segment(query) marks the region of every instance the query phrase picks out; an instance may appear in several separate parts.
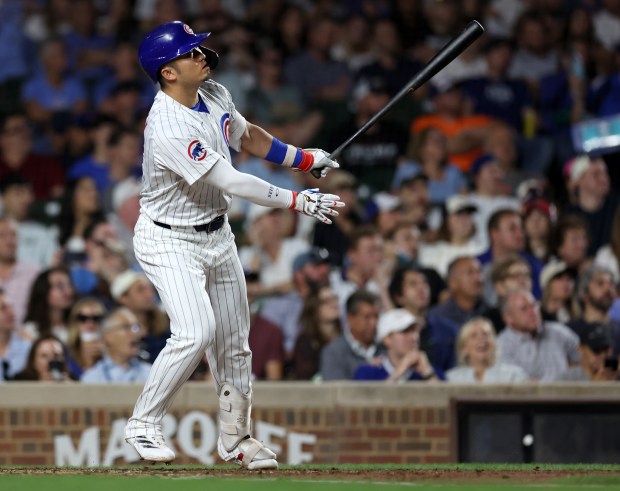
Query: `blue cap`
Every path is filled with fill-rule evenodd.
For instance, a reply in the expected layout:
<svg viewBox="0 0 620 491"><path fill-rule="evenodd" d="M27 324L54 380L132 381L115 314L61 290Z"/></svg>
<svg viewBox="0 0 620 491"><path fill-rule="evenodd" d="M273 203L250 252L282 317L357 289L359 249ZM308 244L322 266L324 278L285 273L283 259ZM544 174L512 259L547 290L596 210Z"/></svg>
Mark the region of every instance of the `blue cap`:
<svg viewBox="0 0 620 491"><path fill-rule="evenodd" d="M209 36L211 32L195 34L188 25L180 21L172 21L160 25L146 34L139 47L138 56L141 66L153 81L157 81L157 77L160 67L174 59L187 53L198 46ZM216 52L205 48L201 48L211 69L215 68L219 59Z"/></svg>
<svg viewBox="0 0 620 491"><path fill-rule="evenodd" d="M400 167L396 172L392 184L392 189L397 190L401 188L403 184L414 181L420 179L428 182L428 176L424 174L420 166L416 164L406 164Z"/></svg>
<svg viewBox="0 0 620 491"><path fill-rule="evenodd" d="M294 273L309 264L316 265L320 264L329 263L330 257L328 250L324 248L314 247L309 250L300 254L294 259L292 267Z"/></svg>

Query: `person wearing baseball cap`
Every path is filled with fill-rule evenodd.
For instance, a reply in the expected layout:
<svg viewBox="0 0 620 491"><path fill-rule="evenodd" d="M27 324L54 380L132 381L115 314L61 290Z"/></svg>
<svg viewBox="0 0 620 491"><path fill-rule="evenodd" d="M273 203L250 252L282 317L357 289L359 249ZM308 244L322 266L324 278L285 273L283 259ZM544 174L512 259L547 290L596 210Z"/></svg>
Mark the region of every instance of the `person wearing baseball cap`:
<svg viewBox="0 0 620 491"><path fill-rule="evenodd" d="M292 278L293 290L287 294L273 297L265 301L260 310L260 316L278 326L284 335L284 349L287 360L292 357L296 340L300 333L300 318L305 301L315 288L323 287L329 285L330 264L332 257L331 252L324 248L314 247L299 253L292 261Z"/></svg>
<svg viewBox="0 0 620 491"><path fill-rule="evenodd" d="M153 286L144 274L131 270L126 270L115 278L110 287L110 293L117 304L130 310L136 316L139 324L145 328L145 335L142 340L142 348L148 355L148 361L152 363L165 345L170 335L170 320L165 312L159 308L156 302L156 294Z"/></svg>
<svg viewBox="0 0 620 491"><path fill-rule="evenodd" d="M379 364L367 363L359 366L354 375L354 380L383 380L393 382L443 380L444 373L433 367L429 361L427 354L419 349L420 326L415 316L405 309L391 309L381 314L378 321L377 330L377 340L381 342L387 350L385 355L381 356Z"/></svg>
<svg viewBox="0 0 620 491"><path fill-rule="evenodd" d="M607 166L604 160L599 157L580 156L568 161L564 168L564 172L570 203L564 208L564 214L578 214L587 221L590 240L588 251L588 256L594 256L600 247L610 242L614 213L620 203L620 199L617 193L611 192L611 184Z"/></svg>
<svg viewBox="0 0 620 491"><path fill-rule="evenodd" d="M562 381L611 381L618 380L618 357L612 356L614 349L613 337L609 326L602 324L598 324L593 328L580 336L579 350L581 357L579 364L569 368L558 376L557 380Z"/></svg>
<svg viewBox="0 0 620 491"><path fill-rule="evenodd" d="M550 247L550 238L554 224L557 218L557 212L554 205L542 197L533 197L522 202L521 211L525 235L526 250L542 261L546 262L551 252Z"/></svg>
<svg viewBox="0 0 620 491"><path fill-rule="evenodd" d="M540 281L542 293L541 306L541 313L544 320L556 321L563 323L569 322L571 318L571 304L573 295L575 291L575 283L576 271L568 266L564 261L552 260L545 265L540 274Z"/></svg>
<svg viewBox="0 0 620 491"><path fill-rule="evenodd" d="M446 277L448 266L456 257L467 256L475 256L483 252L483 248L476 238L476 228L474 222L474 216L478 210L476 204L465 195L453 195L446 201L443 221L437 233L437 242L420 244L419 261L421 265L434 268L442 277Z"/></svg>

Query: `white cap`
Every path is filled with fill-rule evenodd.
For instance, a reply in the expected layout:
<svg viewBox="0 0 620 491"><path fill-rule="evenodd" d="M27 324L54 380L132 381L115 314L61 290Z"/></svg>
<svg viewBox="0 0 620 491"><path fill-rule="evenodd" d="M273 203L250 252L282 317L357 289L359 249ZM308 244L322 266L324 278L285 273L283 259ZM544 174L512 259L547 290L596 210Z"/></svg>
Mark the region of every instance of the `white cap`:
<svg viewBox="0 0 620 491"><path fill-rule="evenodd" d="M138 280L144 278L144 275L132 270L126 270L118 275L111 284L110 288L110 292L114 300L118 300L121 296L125 294L130 287Z"/></svg>
<svg viewBox="0 0 620 491"><path fill-rule="evenodd" d="M446 205L446 209L448 213L452 213L467 212L473 213L478 210L477 206L466 196L457 194L452 196L447 200Z"/></svg>
<svg viewBox="0 0 620 491"><path fill-rule="evenodd" d="M277 209L272 207L267 207L257 204L251 203L247 213L246 220L247 223L250 224L254 223L256 220L268 214Z"/></svg>
<svg viewBox="0 0 620 491"><path fill-rule="evenodd" d="M544 291L545 288L552 279L569 270L569 266L563 261L554 260L547 263L543 268L541 272L539 278L541 287Z"/></svg>
<svg viewBox="0 0 620 491"><path fill-rule="evenodd" d="M582 155L574 158L570 167L570 177L571 181L575 183L579 181L580 177L584 174L589 167L591 163L591 159L586 155Z"/></svg>
<svg viewBox="0 0 620 491"><path fill-rule="evenodd" d="M397 209L401 206L401 202L399 198L393 195L386 192L380 192L375 194L372 199L376 205L379 212L388 212L393 211Z"/></svg>
<svg viewBox="0 0 620 491"><path fill-rule="evenodd" d="M383 340L386 336L394 332L401 332L418 322L415 316L405 309L391 309L381 314L378 321L377 330L377 338L379 341Z"/></svg>

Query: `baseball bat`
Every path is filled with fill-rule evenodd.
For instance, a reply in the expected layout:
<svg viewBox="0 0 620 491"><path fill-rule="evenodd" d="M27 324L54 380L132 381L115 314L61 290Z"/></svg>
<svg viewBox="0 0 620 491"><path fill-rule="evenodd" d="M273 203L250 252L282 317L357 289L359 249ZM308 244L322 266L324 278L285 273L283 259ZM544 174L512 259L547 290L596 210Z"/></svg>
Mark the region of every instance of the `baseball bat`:
<svg viewBox="0 0 620 491"><path fill-rule="evenodd" d="M356 139L371 127L408 93L416 90L449 64L479 37L483 34L484 30L483 26L476 20L472 20L461 33L446 44L393 98L389 100L387 104L367 121L360 129L330 154L329 158L333 160L337 158L342 152L346 148ZM320 170L316 169L311 171L313 176L317 178L321 177Z"/></svg>

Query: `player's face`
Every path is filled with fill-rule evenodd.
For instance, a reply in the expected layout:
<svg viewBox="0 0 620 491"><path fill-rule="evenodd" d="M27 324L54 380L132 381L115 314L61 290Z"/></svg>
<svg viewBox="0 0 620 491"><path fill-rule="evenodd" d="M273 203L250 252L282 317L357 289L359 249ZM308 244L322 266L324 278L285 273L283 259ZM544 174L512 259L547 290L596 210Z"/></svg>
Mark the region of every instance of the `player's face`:
<svg viewBox="0 0 620 491"><path fill-rule="evenodd" d="M194 48L190 52L175 59L174 64L177 74L177 78L189 81L196 79L200 80L201 82L208 79L210 73L210 69L207 63L206 58L200 49Z"/></svg>

